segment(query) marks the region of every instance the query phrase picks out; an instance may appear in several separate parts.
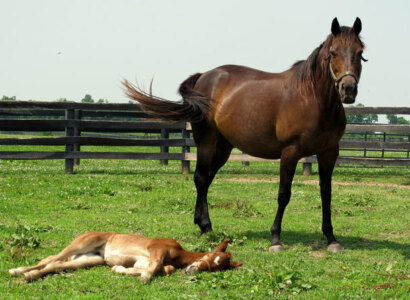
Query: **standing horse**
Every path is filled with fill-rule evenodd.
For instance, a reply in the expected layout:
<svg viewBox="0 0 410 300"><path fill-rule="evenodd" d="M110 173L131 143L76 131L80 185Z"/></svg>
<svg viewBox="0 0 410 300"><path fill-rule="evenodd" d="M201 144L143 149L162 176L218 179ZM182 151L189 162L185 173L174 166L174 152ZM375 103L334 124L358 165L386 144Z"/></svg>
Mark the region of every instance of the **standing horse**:
<svg viewBox="0 0 410 300"><path fill-rule="evenodd" d="M327 239L329 251L336 252L343 249L334 236L331 221L331 177L339 151L338 144L346 127L346 118L342 103L350 104L354 103L361 72L361 63L364 46L359 37L362 25L360 19L356 19L352 28L341 27L335 17L331 26L331 33L323 43L313 51L307 59L296 63L288 70L281 73L269 73L241 66L225 65L201 74L192 75L180 85L179 92L184 100L175 102L153 96L151 87L148 93L126 81L123 82L127 96L139 102L143 110L152 115L170 121L190 121L197 148L197 163L194 177L197 193L194 221L200 228L202 233L211 231L212 227L208 211L207 197L208 189L216 173L227 161L234 146L251 155L268 159L280 158L280 180L277 212L271 231L272 237L270 251L283 251L280 241L281 225L285 209L291 197L291 186L298 160L307 156L316 155L318 160L322 206L322 230Z"/></svg>

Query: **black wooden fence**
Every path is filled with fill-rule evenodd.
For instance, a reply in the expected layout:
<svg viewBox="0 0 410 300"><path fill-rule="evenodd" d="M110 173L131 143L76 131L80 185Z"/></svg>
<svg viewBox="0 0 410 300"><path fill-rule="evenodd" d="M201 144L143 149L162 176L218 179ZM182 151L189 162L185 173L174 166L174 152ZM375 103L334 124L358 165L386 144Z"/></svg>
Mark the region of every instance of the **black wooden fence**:
<svg viewBox="0 0 410 300"><path fill-rule="evenodd" d="M196 153L190 153L190 148L196 146L190 135L190 125L186 123L171 124L152 119L139 110L139 106L135 104L106 104L58 102L10 101L0 101L0 131L15 132L27 134L31 134L29 138L0 138L0 145L66 146L64 151L4 151L0 148L0 159L20 160L51 159L65 159L66 172L73 173L75 164L81 159L141 159L160 160L164 165L170 160L181 160L182 170L185 174L190 172L190 160L196 160ZM364 151L364 155L360 157L344 156L339 157L338 164L350 164L392 166L410 166L410 125L374 125L348 124L345 136L352 133L363 134L365 138L360 140L344 139L340 142L341 149ZM81 151L81 146L152 146L160 148L159 152L142 153L138 152L111 152ZM410 108L404 107L346 107L346 113L363 114L410 114ZM368 151L396 151L407 154L394 158L365 156ZM232 154L230 160L247 162L265 160L244 154ZM304 172L309 173L312 164L317 162L315 157L309 157L299 161L304 164ZM60 132L61 136L39 137L31 137L39 132ZM399 134L401 138L390 140L385 138L391 133ZM178 153L169 153L169 147L177 147L181 149ZM365 137L376 134L383 137L376 140ZM151 138L146 137L151 134Z"/></svg>

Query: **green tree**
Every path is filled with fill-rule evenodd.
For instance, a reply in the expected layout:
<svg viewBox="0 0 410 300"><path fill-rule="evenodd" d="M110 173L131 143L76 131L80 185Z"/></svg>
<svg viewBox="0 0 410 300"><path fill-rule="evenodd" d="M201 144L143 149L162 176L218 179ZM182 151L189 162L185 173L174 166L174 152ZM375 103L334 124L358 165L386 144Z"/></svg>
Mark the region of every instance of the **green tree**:
<svg viewBox="0 0 410 300"><path fill-rule="evenodd" d="M94 100L90 94L86 94L82 100L80 101L83 103L94 103Z"/></svg>
<svg viewBox="0 0 410 300"><path fill-rule="evenodd" d="M109 103L109 101L105 99L100 99L96 102L99 103Z"/></svg>
<svg viewBox="0 0 410 300"><path fill-rule="evenodd" d="M398 117L397 115L393 114L387 114L386 116L389 122L389 124L403 124L407 125L410 124L410 121L405 119L404 117Z"/></svg>
<svg viewBox="0 0 410 300"><path fill-rule="evenodd" d="M12 100L16 100L16 96L12 96L10 97L3 95L4 96L0 99L3 100L9 101Z"/></svg>
<svg viewBox="0 0 410 300"><path fill-rule="evenodd" d="M346 115L347 123L365 124L369 124L376 123L378 120L378 115L374 114L348 114ZM357 107L364 107L364 105L360 103L355 106Z"/></svg>

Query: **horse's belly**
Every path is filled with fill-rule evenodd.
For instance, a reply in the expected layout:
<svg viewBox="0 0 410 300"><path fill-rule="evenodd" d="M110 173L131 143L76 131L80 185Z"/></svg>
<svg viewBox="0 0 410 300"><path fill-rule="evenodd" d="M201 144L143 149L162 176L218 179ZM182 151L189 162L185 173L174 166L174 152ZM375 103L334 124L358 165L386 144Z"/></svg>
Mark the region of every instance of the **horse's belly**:
<svg viewBox="0 0 410 300"><path fill-rule="evenodd" d="M276 138L274 134L270 131L255 130L248 132L245 130L228 131L224 132L222 128L220 130L222 134L234 147L239 149L247 154L258 157L268 159L273 159L280 158L281 152L281 144Z"/></svg>

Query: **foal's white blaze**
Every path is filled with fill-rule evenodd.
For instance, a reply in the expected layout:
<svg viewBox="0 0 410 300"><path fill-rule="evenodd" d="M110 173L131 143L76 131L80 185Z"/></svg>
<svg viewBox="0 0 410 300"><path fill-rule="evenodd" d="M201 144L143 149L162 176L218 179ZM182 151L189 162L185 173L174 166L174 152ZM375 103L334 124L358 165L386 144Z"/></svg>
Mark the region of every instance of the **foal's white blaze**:
<svg viewBox="0 0 410 300"><path fill-rule="evenodd" d="M218 266L219 264L220 256L218 256L214 259L214 263Z"/></svg>

